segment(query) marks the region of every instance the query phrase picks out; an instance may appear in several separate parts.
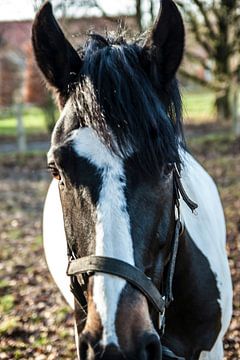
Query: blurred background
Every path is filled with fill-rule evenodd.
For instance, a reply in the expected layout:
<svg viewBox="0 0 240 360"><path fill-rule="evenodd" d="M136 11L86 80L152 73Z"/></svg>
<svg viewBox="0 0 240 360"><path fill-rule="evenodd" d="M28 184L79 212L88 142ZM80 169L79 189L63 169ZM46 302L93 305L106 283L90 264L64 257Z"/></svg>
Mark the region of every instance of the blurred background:
<svg viewBox="0 0 240 360"><path fill-rule="evenodd" d="M75 359L72 315L57 290L48 272L43 255L41 232L41 223L44 200L50 180L46 167L45 155L49 146L50 134L59 115L51 96L47 91L34 61L31 45L31 26L34 14L44 1L38 0L0 0L0 359ZM240 0L178 0L178 4L184 18L186 30L186 46L185 57L178 76L182 91L185 129L189 148L217 182L223 202L227 224L227 248L234 286L234 312L231 325L225 339L225 360L240 360L240 149ZM120 26L126 28L130 36L144 31L152 25L159 8L159 0L122 0L118 2L107 0L53 0L54 11L68 38L77 47L83 43L89 30L105 33L112 31Z"/></svg>

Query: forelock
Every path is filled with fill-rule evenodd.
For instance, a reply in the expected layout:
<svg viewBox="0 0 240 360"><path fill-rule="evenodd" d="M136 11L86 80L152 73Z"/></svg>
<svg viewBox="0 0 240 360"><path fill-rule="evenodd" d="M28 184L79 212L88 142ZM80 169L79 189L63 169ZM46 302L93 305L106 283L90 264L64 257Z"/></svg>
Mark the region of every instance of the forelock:
<svg viewBox="0 0 240 360"><path fill-rule="evenodd" d="M79 80L75 85L72 98L75 114L78 118L79 127L90 127L94 129L100 138L112 151L125 158L129 155L129 147L133 150L140 166L150 173L160 168L163 164L171 162L180 162L178 151L179 141L181 134L181 102L176 82L173 82L169 88L170 106L167 108L160 98L143 67L141 62L142 48L140 44L136 42L128 44L123 38L117 38L103 37L94 33L90 38L82 52L83 64Z"/></svg>

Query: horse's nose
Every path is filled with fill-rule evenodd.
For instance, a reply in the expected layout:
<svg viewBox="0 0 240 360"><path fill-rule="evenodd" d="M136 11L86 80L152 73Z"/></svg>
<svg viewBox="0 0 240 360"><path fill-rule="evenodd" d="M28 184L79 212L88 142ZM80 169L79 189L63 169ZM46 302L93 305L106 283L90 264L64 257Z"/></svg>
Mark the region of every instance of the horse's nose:
<svg viewBox="0 0 240 360"><path fill-rule="evenodd" d="M133 345L130 351L131 352L122 350L117 346L113 344L110 344L105 347L101 346L99 341L93 341L93 337L88 334L81 336L79 346L80 360L125 360L129 359L148 360L162 360L161 351L161 345L158 336L154 334L150 334L146 333L139 340L138 344Z"/></svg>

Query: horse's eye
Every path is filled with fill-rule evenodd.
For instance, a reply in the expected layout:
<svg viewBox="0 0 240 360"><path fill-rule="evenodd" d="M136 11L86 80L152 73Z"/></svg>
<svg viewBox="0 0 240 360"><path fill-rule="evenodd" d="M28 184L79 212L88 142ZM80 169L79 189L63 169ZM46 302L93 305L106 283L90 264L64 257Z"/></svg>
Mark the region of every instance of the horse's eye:
<svg viewBox="0 0 240 360"><path fill-rule="evenodd" d="M174 165L173 163L167 163L169 164L165 165L164 170L164 174L167 175L168 175L172 172Z"/></svg>
<svg viewBox="0 0 240 360"><path fill-rule="evenodd" d="M58 170L55 166L51 165L49 165L48 168L52 175L56 180L61 180L61 178L60 174Z"/></svg>
<svg viewBox="0 0 240 360"><path fill-rule="evenodd" d="M58 180L61 180L61 177L59 171L56 169L55 168L52 172L53 177Z"/></svg>

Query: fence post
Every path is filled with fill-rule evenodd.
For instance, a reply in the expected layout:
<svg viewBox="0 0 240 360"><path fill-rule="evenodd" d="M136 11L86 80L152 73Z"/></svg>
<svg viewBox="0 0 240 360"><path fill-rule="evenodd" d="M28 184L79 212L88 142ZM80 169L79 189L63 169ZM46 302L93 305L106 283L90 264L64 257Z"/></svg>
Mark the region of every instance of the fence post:
<svg viewBox="0 0 240 360"><path fill-rule="evenodd" d="M239 136L240 136L240 116L239 105L240 107L239 100L239 89L237 85L236 85L234 90L233 99L233 129L234 135Z"/></svg>
<svg viewBox="0 0 240 360"><path fill-rule="evenodd" d="M26 152L27 149L26 136L23 119L23 104L19 103L17 103L16 106L16 111L17 129L17 139L18 151L19 153L23 153Z"/></svg>

